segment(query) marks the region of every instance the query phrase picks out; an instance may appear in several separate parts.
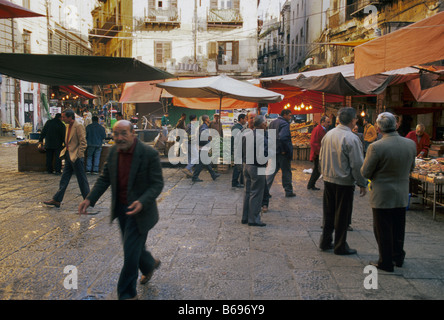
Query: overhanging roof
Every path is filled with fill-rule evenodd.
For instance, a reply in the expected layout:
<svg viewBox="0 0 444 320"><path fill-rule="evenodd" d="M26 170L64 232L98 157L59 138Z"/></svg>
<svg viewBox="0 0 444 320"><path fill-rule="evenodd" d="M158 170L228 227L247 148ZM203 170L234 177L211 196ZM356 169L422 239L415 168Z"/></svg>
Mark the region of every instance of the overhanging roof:
<svg viewBox="0 0 444 320"><path fill-rule="evenodd" d="M60 86L59 88L67 92L73 93L73 94L81 96L88 99L92 99L97 98L97 96L93 94L78 86L73 85L70 85L66 86Z"/></svg>
<svg viewBox="0 0 444 320"><path fill-rule="evenodd" d="M169 73L146 64L133 58L94 56L58 55L30 54L10 53L0 53L0 73L22 80L50 85L95 85L164 79L174 77Z"/></svg>

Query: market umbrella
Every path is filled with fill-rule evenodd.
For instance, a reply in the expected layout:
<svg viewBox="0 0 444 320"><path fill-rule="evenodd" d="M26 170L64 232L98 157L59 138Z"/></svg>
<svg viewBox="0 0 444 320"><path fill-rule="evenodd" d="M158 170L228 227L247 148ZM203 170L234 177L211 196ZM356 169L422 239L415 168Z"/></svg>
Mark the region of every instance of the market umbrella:
<svg viewBox="0 0 444 320"><path fill-rule="evenodd" d="M444 59L444 12L440 12L430 17L375 39L359 46L355 47L354 51L355 59L355 79L383 72L423 64L430 63Z"/></svg>
<svg viewBox="0 0 444 320"><path fill-rule="evenodd" d="M6 0L0 0L0 19L13 18L39 17L43 17L46 16L32 11L23 7Z"/></svg>
<svg viewBox="0 0 444 320"><path fill-rule="evenodd" d="M252 84L231 78L225 75L185 80L172 81L161 83L157 83L156 85L174 96L185 98L219 98L219 110L222 110L222 99L225 97L244 101L260 103L260 102L267 103L278 102L282 100L284 96L278 93L258 87Z"/></svg>

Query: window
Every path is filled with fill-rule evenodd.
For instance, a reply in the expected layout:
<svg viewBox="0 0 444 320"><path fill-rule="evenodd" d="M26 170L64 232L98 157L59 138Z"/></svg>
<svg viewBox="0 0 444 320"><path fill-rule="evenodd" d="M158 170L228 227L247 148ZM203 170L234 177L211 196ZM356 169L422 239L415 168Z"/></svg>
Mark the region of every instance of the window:
<svg viewBox="0 0 444 320"><path fill-rule="evenodd" d="M232 0L218 0L218 9L231 9L233 8L233 4Z"/></svg>
<svg viewBox="0 0 444 320"><path fill-rule="evenodd" d="M24 48L23 49L23 53L31 53L31 32L27 30L23 30L23 44Z"/></svg>
<svg viewBox="0 0 444 320"><path fill-rule="evenodd" d="M156 9L167 9L169 6L169 1L167 0L157 0L156 3Z"/></svg>
<svg viewBox="0 0 444 320"><path fill-rule="evenodd" d="M171 59L172 53L172 43L170 42L160 42L156 41L155 43L154 62L156 67L165 67L167 59Z"/></svg>
<svg viewBox="0 0 444 320"><path fill-rule="evenodd" d="M31 9L30 6L30 0L25 0L21 1L24 3L22 5L24 8Z"/></svg>
<svg viewBox="0 0 444 320"><path fill-rule="evenodd" d="M217 44L218 50L217 55L218 65L231 65L238 64L239 58L239 43L238 41L234 41L232 42L218 42Z"/></svg>

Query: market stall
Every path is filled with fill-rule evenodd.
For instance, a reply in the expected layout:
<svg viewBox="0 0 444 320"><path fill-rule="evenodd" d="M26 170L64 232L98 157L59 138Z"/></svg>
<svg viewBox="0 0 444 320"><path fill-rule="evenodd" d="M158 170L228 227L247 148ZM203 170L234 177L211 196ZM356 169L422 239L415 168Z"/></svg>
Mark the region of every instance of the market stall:
<svg viewBox="0 0 444 320"><path fill-rule="evenodd" d="M17 142L18 148L18 171L21 172L29 171L42 172L46 171L46 154L38 150L38 140L28 139L30 140L23 140ZM102 147L99 166L99 171L101 171L108 155L110 148L113 146L109 144L104 144ZM85 160L87 156L87 152L85 150ZM86 159L85 164L86 166Z"/></svg>
<svg viewBox="0 0 444 320"><path fill-rule="evenodd" d="M290 128L291 136L293 147L293 160L298 160L309 161L310 157L310 143L311 133L310 133L313 128L314 124L311 122L302 123L298 124L294 123L290 124Z"/></svg>
<svg viewBox="0 0 444 320"><path fill-rule="evenodd" d="M433 218L435 221L436 215L436 205L444 206L444 196L443 192L444 178L444 158L440 158L430 159L431 158L422 159L416 158L416 165L414 170L410 175L410 186L411 194L422 199L424 204L431 201L433 208ZM439 143L435 143L435 145L439 145Z"/></svg>

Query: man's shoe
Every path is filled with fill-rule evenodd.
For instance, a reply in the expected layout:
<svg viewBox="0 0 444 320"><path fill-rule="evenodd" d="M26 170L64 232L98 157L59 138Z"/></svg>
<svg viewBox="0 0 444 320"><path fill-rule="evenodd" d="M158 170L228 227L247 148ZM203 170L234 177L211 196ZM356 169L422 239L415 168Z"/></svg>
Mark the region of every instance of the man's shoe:
<svg viewBox="0 0 444 320"><path fill-rule="evenodd" d="M403 261L394 261L395 266L401 268L403 265Z"/></svg>
<svg viewBox="0 0 444 320"><path fill-rule="evenodd" d="M234 188L244 188L244 185L239 183L240 184L234 185L231 186Z"/></svg>
<svg viewBox="0 0 444 320"><path fill-rule="evenodd" d="M242 225L243 224L247 224L248 222L248 220L241 220Z"/></svg>
<svg viewBox="0 0 444 320"><path fill-rule="evenodd" d="M215 173L212 177L213 180L215 180L221 175L219 173Z"/></svg>
<svg viewBox="0 0 444 320"><path fill-rule="evenodd" d="M348 249L338 251L334 251L334 254L339 255L352 255L357 253L357 250L348 248Z"/></svg>
<svg viewBox="0 0 444 320"><path fill-rule="evenodd" d="M312 190L317 191L321 189L316 187L312 186L314 187L307 187L308 190Z"/></svg>
<svg viewBox="0 0 444 320"><path fill-rule="evenodd" d="M53 200L49 200L51 201L44 201L43 203L46 205L50 206L54 206L58 208L59 208L61 204L60 202Z"/></svg>
<svg viewBox="0 0 444 320"><path fill-rule="evenodd" d="M378 264L380 263L376 262L370 262L369 264L376 267L378 269L388 272L394 272L394 268L392 264L391 268L390 266L383 266Z"/></svg>
<svg viewBox="0 0 444 320"><path fill-rule="evenodd" d="M161 263L162 262L158 259L155 259L155 263L153 268L150 272L145 275L142 275L140 280L140 284L146 284L152 278L154 271L160 267Z"/></svg>
<svg viewBox="0 0 444 320"><path fill-rule="evenodd" d="M259 223L248 223L249 226L257 226L262 227L266 226L266 224L261 222Z"/></svg>
<svg viewBox="0 0 444 320"><path fill-rule="evenodd" d="M201 182L204 180L197 178L193 178L192 181L195 182Z"/></svg>
<svg viewBox="0 0 444 320"><path fill-rule="evenodd" d="M333 243L332 243L325 245L321 245L319 246L320 250L325 251L333 249L334 247Z"/></svg>
<svg viewBox="0 0 444 320"><path fill-rule="evenodd" d="M287 193L286 192L285 197L295 197L296 195L296 194L292 192L291 193Z"/></svg>

